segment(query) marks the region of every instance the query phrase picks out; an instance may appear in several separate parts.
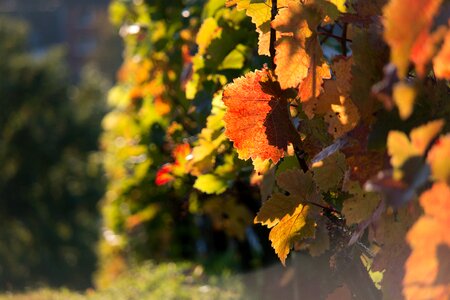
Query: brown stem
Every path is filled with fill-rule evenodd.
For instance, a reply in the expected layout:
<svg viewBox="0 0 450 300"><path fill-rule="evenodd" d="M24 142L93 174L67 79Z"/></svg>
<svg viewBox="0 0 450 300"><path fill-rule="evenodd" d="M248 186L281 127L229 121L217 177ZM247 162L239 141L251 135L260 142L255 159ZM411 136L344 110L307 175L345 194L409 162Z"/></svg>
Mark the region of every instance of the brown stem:
<svg viewBox="0 0 450 300"><path fill-rule="evenodd" d="M326 38L330 37L335 39L341 41L341 42L345 40L347 42L352 42L352 40L347 38L345 39L342 38L344 37L339 36L326 32L320 31L322 32L318 32L319 35L322 35L326 37Z"/></svg>
<svg viewBox="0 0 450 300"><path fill-rule="evenodd" d="M346 46L347 40L347 23L344 23L342 31L342 36L340 41L341 41L342 54L345 56L347 56L347 44Z"/></svg>
<svg viewBox="0 0 450 300"><path fill-rule="evenodd" d="M295 146L294 148L295 154L300 166L304 173L306 173L309 169L308 164L307 166L305 155L306 157L306 152L298 147L299 146Z"/></svg>
<svg viewBox="0 0 450 300"><path fill-rule="evenodd" d="M272 62L272 68L274 71L276 67L275 60L275 55L276 51L275 49L276 35L276 31L271 25L270 32L270 42L269 51ZM277 14L277 0L272 0L271 16L271 20L272 22L275 18Z"/></svg>

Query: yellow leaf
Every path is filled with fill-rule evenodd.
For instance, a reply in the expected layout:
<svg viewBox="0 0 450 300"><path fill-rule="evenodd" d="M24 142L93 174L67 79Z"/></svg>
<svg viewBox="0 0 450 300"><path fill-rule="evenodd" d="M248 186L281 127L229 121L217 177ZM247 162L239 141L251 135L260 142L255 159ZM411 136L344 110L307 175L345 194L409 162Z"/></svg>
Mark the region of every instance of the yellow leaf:
<svg viewBox="0 0 450 300"><path fill-rule="evenodd" d="M393 92L393 99L399 110L399 113L402 120L407 120L413 111L414 103L416 94L415 89L411 86L403 82L400 82L394 85Z"/></svg>
<svg viewBox="0 0 450 300"><path fill-rule="evenodd" d="M431 165L432 175L434 179L443 181L450 185L450 134L440 138L430 151L427 158L428 163Z"/></svg>
<svg viewBox="0 0 450 300"><path fill-rule="evenodd" d="M211 17L204 20L200 28L196 38L196 42L198 46L198 53L199 55L203 55L213 39L221 35L221 29L214 18Z"/></svg>
<svg viewBox="0 0 450 300"><path fill-rule="evenodd" d="M377 207L381 199L379 194L376 193L366 192L363 190L358 182L352 182L348 184L347 191L352 194L351 198L345 200L343 204L342 212L346 219L347 225L356 224L368 219L373 213Z"/></svg>
<svg viewBox="0 0 450 300"><path fill-rule="evenodd" d="M294 241L299 237L298 232L307 224L306 219L309 210L308 206L299 205L296 209L292 215L287 215L281 219L279 223L270 231L269 238L272 242L272 246L277 254L283 265L285 265L286 258L289 253Z"/></svg>

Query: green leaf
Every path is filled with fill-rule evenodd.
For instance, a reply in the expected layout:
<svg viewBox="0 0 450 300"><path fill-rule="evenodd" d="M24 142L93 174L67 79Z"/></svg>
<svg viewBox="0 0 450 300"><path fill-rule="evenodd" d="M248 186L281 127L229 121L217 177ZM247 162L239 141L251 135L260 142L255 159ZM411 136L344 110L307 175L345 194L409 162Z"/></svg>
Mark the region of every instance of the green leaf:
<svg viewBox="0 0 450 300"><path fill-rule="evenodd" d="M203 174L205 175L200 175L196 180L194 186L197 189L205 193L210 194L220 194L224 192L227 188L228 186L227 181L220 177L213 174Z"/></svg>

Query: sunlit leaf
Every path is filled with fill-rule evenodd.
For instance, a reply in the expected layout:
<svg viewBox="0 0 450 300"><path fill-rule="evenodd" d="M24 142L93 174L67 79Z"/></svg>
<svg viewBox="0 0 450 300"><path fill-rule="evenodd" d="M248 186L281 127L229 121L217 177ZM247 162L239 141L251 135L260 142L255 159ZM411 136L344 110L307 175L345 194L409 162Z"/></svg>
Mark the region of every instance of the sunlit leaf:
<svg viewBox="0 0 450 300"><path fill-rule="evenodd" d="M289 143L299 143L299 136L295 129L290 121L287 99L283 95L277 82L272 81L270 74L266 70L249 73L244 77L236 78L233 83L226 86L224 90L223 101L227 108L224 118L226 131L225 134L234 142L234 146L237 150L241 159L255 158L260 158L264 160L270 159L275 163L283 157Z"/></svg>
<svg viewBox="0 0 450 300"><path fill-rule="evenodd" d="M431 189L423 193L420 199L420 203L425 212L414 225L408 233L407 240L412 249L411 254L406 262L405 268L406 270L403 282L404 287L403 289L406 299L448 299L450 296L450 274L449 270L450 260L450 235L447 233L450 226L450 188L446 183L435 183Z"/></svg>

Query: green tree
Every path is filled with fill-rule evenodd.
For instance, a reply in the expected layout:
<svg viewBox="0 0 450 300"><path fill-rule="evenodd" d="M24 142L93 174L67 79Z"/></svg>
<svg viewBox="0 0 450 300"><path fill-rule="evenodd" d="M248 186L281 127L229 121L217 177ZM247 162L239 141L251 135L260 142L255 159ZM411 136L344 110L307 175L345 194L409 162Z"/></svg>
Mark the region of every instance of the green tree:
<svg viewBox="0 0 450 300"><path fill-rule="evenodd" d="M0 87L0 190L0 289L16 289L39 284L64 285L75 288L84 288L90 285L90 275L96 266L95 245L98 223L96 205L102 193L102 180L95 162L100 123L105 110L103 100L108 85L95 71L87 69L82 75L81 81L77 87L71 87L68 78L68 71L64 62L64 51L55 48L43 57L35 58L26 50L27 29L24 23L9 19L0 19L0 70L1 74Z"/></svg>

